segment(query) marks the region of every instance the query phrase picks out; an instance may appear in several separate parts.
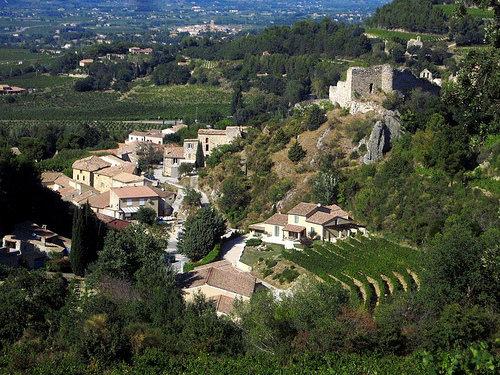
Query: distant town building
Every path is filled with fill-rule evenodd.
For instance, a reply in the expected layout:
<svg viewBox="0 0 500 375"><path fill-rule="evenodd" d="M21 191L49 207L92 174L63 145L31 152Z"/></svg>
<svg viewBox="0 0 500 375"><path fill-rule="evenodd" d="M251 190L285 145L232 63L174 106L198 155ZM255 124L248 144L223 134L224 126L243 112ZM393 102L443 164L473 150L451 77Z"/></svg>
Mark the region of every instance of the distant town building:
<svg viewBox="0 0 500 375"><path fill-rule="evenodd" d="M420 36L417 36L417 39L410 39L407 43L407 49L411 48L409 47L413 47L422 48L423 46L423 44L421 40Z"/></svg>
<svg viewBox="0 0 500 375"><path fill-rule="evenodd" d="M0 84L0 94L17 94L22 93L26 91L26 89L20 87L12 86L5 84Z"/></svg>

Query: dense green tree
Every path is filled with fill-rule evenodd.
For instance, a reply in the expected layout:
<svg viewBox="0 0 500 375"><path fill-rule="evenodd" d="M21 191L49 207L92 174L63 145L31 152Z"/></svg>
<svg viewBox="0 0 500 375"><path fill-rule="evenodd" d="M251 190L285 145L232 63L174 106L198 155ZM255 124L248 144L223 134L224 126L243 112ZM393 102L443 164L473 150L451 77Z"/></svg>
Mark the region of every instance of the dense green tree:
<svg viewBox="0 0 500 375"><path fill-rule="evenodd" d="M204 168L205 166L205 159L203 149L201 142L198 142L198 144L196 154L195 168L197 169L200 168Z"/></svg>
<svg viewBox="0 0 500 375"><path fill-rule="evenodd" d="M456 84L452 85L446 90L444 98L446 103L452 106L453 113L458 123L466 127L468 135L478 135L482 141L488 134L497 134L500 128L500 87L500 72L495 62L500 59L500 49L487 48L489 49L471 50L461 62Z"/></svg>
<svg viewBox="0 0 500 375"><path fill-rule="evenodd" d="M493 229L484 234L479 236L476 228L471 228L467 223L457 222L444 230L442 234L438 234L431 242L428 250L425 254L426 266L426 271L422 280L427 303L433 308L438 310L446 304L457 303L470 306L477 304L496 309L500 309L500 292L496 280L499 274L499 266L496 260L499 252L498 243L500 239L499 230Z"/></svg>
<svg viewBox="0 0 500 375"><path fill-rule="evenodd" d="M319 106L315 105L313 105L308 115L307 122L307 129L311 131L317 129L326 121L326 117L324 112Z"/></svg>
<svg viewBox="0 0 500 375"><path fill-rule="evenodd" d="M141 224L152 225L155 223L156 219L156 212L153 208L147 207L140 207L136 214L136 218L139 222Z"/></svg>
<svg viewBox="0 0 500 375"><path fill-rule="evenodd" d="M106 229L104 225L96 216L90 208L89 203L85 203L82 207L75 209L73 220L72 243L70 257L73 273L79 276L83 276L88 268L89 264L96 260L98 251L102 248L104 237L106 233Z"/></svg>
<svg viewBox="0 0 500 375"><path fill-rule="evenodd" d="M106 277L115 278L132 281L136 281L136 272L138 271L152 260L155 260L161 257L167 244L168 237L160 236L150 228L139 225L130 225L124 231L116 232L112 231L107 234L105 238L103 250L99 252L97 261L91 266L92 276L93 280L100 280Z"/></svg>
<svg viewBox="0 0 500 375"><path fill-rule="evenodd" d="M232 176L225 180L222 186L221 193L221 197L217 203L221 211L228 219L233 224L238 224L244 217L246 208L250 201L250 197L248 190L247 183L244 178L237 176Z"/></svg>
<svg viewBox="0 0 500 375"><path fill-rule="evenodd" d="M289 150L288 153L288 157L291 161L295 163L301 160L302 159L306 156L306 152L298 142L299 141L295 141L295 142Z"/></svg>
<svg viewBox="0 0 500 375"><path fill-rule="evenodd" d="M337 198L338 190L338 179L330 172L321 172L315 179L313 183L313 194L315 201L324 205L330 205L336 202Z"/></svg>
<svg viewBox="0 0 500 375"><path fill-rule="evenodd" d="M190 187L189 187L185 189L185 192L183 200L183 201L186 205L199 208L201 205L201 200L202 196L201 193Z"/></svg>
<svg viewBox="0 0 500 375"><path fill-rule="evenodd" d="M65 305L68 292L66 282L60 275L49 276L44 271L29 271L22 268L10 271L8 276L0 285L0 349L7 343L12 343L27 335L44 340L49 333L56 331L60 316L58 316L60 309Z"/></svg>
<svg viewBox="0 0 500 375"><path fill-rule="evenodd" d="M198 261L208 254L214 247L224 233L226 226L225 220L222 217L215 209L208 206L199 209L196 215L191 216L186 220L184 234L179 243L179 250L193 261Z"/></svg>
<svg viewBox="0 0 500 375"><path fill-rule="evenodd" d="M179 176L183 176L188 174L192 172L194 168L194 164L193 163L189 163L185 162L187 163L181 163L178 169Z"/></svg>

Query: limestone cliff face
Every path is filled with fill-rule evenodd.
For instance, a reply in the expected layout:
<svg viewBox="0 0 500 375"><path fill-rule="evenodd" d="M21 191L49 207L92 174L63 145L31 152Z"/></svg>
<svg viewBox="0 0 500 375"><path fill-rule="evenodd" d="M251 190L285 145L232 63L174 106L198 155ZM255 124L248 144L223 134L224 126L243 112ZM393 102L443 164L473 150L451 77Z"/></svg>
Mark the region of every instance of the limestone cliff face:
<svg viewBox="0 0 500 375"><path fill-rule="evenodd" d="M400 138L403 133L399 119L399 112L385 110L384 117L383 115L384 120L379 120L373 128L369 138L366 143L367 153L362 158L363 163L368 164L381 159L392 147L393 141Z"/></svg>

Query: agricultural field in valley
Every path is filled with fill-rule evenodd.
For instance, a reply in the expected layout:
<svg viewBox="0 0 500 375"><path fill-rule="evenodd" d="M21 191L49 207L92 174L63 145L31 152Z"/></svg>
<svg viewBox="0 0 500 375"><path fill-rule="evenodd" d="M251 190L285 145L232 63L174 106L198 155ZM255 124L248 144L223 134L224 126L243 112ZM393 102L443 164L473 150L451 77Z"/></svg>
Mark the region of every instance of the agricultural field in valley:
<svg viewBox="0 0 500 375"><path fill-rule="evenodd" d="M493 18L494 14L493 10L488 9L474 8L467 8L467 13L472 16L476 18ZM437 7L441 8L447 16L451 16L457 9L458 8L458 4L443 4L441 5L434 5Z"/></svg>
<svg viewBox="0 0 500 375"><path fill-rule="evenodd" d="M426 34L409 32L388 30L373 28L367 28L364 33L384 40L393 40L394 38L398 38L407 41L411 39L416 39L419 35L423 42L429 42L439 40L444 38L443 35L433 34Z"/></svg>
<svg viewBox="0 0 500 375"><path fill-rule="evenodd" d="M418 251L392 242L385 239L373 237L358 237L332 243L325 243L315 242L312 248L306 248L302 251L283 251L282 257L306 269L327 282L339 282L351 291L352 296L372 308L386 296L393 293L397 290L406 290L418 288L419 284L418 274L421 270Z"/></svg>
<svg viewBox="0 0 500 375"><path fill-rule="evenodd" d="M4 100L0 100L0 120L28 120L37 121L41 120L110 121L161 119L180 119L187 115L194 116L198 110L200 114L208 110L217 110L223 115L230 115L231 92L221 88L212 86L187 85L183 86L138 86L129 92L125 93L115 92L75 92L72 82L48 88L41 92L16 96L14 102L10 103ZM37 77L44 80L46 77Z"/></svg>

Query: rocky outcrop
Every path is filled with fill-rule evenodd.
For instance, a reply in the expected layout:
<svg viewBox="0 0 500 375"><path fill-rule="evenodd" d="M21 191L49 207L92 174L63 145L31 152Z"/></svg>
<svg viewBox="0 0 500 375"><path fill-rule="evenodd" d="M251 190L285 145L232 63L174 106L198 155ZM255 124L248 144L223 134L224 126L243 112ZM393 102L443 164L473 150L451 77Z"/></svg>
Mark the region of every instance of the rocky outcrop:
<svg viewBox="0 0 500 375"><path fill-rule="evenodd" d="M393 141L400 138L403 132L399 119L399 113L395 111L384 110L384 120L377 121L377 122L373 128L369 138L366 143L367 152L362 159L362 163L369 164L381 159L392 147Z"/></svg>

